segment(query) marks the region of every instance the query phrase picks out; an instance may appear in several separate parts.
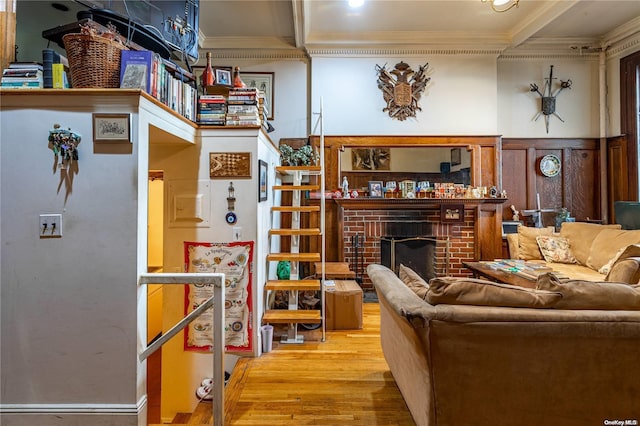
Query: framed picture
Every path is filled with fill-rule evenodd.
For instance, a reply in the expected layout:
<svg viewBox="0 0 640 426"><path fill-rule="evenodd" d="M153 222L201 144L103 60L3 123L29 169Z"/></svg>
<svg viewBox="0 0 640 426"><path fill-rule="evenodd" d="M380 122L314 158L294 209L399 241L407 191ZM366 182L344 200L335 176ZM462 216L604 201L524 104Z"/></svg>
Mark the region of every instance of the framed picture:
<svg viewBox="0 0 640 426"><path fill-rule="evenodd" d="M464 204L442 204L440 214L440 221L447 223L458 223L464 221Z"/></svg>
<svg viewBox="0 0 640 426"><path fill-rule="evenodd" d="M368 183L368 187L369 197L378 198L383 197L383 186L382 181L369 181Z"/></svg>
<svg viewBox="0 0 640 426"><path fill-rule="evenodd" d="M93 139L95 143L131 143L130 114L111 114L93 113Z"/></svg>
<svg viewBox="0 0 640 426"><path fill-rule="evenodd" d="M267 163L262 160L257 161L259 165L258 172L258 187L259 191L258 194L258 198L259 202L266 201L268 198L268 176Z"/></svg>
<svg viewBox="0 0 640 426"><path fill-rule="evenodd" d="M267 120L273 120L275 115L274 112L274 72L241 72L241 77L246 86L250 88L255 87L263 91L265 95L264 105L267 109Z"/></svg>
<svg viewBox="0 0 640 426"><path fill-rule="evenodd" d="M213 67L215 78L215 84L231 87L233 82L231 73L232 69L231 67Z"/></svg>
<svg viewBox="0 0 640 426"><path fill-rule="evenodd" d="M223 178L251 178L251 152L229 152L225 153L213 152L210 155L210 179Z"/></svg>
<svg viewBox="0 0 640 426"><path fill-rule="evenodd" d="M461 165L461 148L452 148L451 151L451 166Z"/></svg>

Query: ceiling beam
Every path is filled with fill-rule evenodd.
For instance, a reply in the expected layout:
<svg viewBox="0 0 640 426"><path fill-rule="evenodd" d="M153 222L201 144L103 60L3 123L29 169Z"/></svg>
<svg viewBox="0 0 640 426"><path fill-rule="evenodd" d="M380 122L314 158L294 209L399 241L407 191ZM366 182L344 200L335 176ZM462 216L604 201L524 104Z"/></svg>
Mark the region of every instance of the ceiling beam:
<svg viewBox="0 0 640 426"><path fill-rule="evenodd" d="M297 48L304 48L306 36L305 31L307 27L305 19L308 15L308 7L305 0L291 0L292 4L292 18L294 34L295 46Z"/></svg>
<svg viewBox="0 0 640 426"><path fill-rule="evenodd" d="M522 22L512 33L510 47L516 47L525 42L539 31L576 5L581 0L557 0L555 1L547 2L544 6L540 8L527 19Z"/></svg>

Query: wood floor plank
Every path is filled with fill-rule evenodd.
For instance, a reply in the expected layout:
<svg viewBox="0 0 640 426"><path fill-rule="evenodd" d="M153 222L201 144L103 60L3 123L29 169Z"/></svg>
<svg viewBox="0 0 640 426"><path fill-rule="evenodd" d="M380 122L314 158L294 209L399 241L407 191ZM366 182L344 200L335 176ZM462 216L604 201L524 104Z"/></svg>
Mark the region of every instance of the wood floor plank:
<svg viewBox="0 0 640 426"><path fill-rule="evenodd" d="M286 334L286 327L276 327L273 346L273 351L258 358L243 358L238 361L226 389L225 408L226 424L239 426L266 425L387 425L410 426L415 425L385 361L380 347L379 326L379 306L375 303L363 304L363 330L327 331L326 342L319 342L321 334L316 331L301 332L305 337L305 343L292 345L278 343L280 335Z"/></svg>

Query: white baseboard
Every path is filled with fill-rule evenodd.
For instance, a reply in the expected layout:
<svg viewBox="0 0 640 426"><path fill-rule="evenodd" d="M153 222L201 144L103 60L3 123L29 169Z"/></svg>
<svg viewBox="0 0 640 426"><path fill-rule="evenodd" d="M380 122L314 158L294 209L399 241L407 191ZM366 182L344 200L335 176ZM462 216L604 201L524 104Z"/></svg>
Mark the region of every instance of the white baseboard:
<svg viewBox="0 0 640 426"><path fill-rule="evenodd" d="M74 414L81 415L98 415L102 416L125 415L137 415L143 410L147 403L147 396L145 395L135 404L87 404L83 403L73 404L0 404L0 414L63 414L70 415Z"/></svg>

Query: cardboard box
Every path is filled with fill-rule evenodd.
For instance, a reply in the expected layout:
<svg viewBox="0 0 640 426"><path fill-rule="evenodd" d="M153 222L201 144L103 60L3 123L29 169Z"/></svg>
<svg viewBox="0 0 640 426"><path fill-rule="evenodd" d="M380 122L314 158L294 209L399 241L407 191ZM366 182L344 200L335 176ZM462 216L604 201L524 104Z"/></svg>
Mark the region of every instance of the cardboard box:
<svg viewBox="0 0 640 426"><path fill-rule="evenodd" d="M326 308L325 312L326 318L326 326L327 330L337 330L362 329L363 320L362 315L363 292L357 282L352 280L334 280L334 286L325 287L325 296Z"/></svg>

